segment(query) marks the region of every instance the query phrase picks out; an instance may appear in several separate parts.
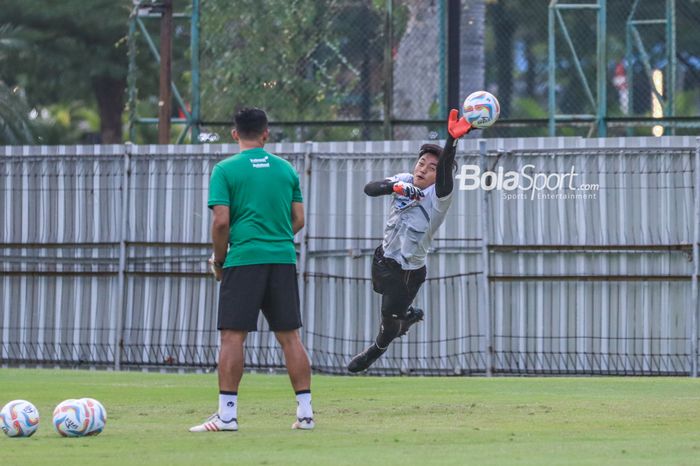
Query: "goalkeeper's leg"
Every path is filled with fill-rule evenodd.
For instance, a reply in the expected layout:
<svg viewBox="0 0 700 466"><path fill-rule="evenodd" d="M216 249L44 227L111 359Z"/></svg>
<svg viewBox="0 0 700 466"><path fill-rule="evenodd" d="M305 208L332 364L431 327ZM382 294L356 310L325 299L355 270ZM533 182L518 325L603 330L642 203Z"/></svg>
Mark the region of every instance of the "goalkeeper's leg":
<svg viewBox="0 0 700 466"><path fill-rule="evenodd" d="M374 291L382 294L381 314L382 318L380 330L373 344L353 358L347 367L350 372L359 372L367 369L386 351L391 341L407 332L409 327L422 319L424 313L414 311L410 306L426 276L426 271L425 267L415 270L403 270L395 262L384 257L380 246L375 253L372 268L372 279Z"/></svg>
<svg viewBox="0 0 700 466"><path fill-rule="evenodd" d="M395 316L403 316L412 299L413 298L402 292L387 293L382 296L382 318L379 331L374 343L353 358L347 367L350 372L360 372L367 369L386 352L390 343L398 336L401 330L401 320Z"/></svg>

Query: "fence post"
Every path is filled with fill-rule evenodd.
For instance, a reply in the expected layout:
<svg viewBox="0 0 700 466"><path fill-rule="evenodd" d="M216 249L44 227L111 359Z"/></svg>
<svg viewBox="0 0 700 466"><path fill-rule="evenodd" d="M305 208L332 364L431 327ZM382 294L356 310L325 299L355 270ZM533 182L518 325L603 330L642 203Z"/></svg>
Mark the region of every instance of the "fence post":
<svg viewBox="0 0 700 466"><path fill-rule="evenodd" d="M556 0L552 0L548 9L548 124L549 132L548 136L552 137L556 136L556 92L556 53L555 49L556 45L555 32L556 34L555 16Z"/></svg>
<svg viewBox="0 0 700 466"><path fill-rule="evenodd" d="M201 107L200 64L199 56L200 52L200 0L192 0L191 35L190 43L191 65L191 86L192 98L190 118L191 138L191 143L196 145L199 141L200 131Z"/></svg>
<svg viewBox="0 0 700 466"><path fill-rule="evenodd" d="M694 206L694 215L693 244L692 248L693 256L692 289L691 342L690 346L691 350L691 377L698 377L698 321L699 317L698 280L698 275L700 271L700 171L700 137L696 137L695 163L694 168L695 172L694 195L695 193Z"/></svg>
<svg viewBox="0 0 700 466"><path fill-rule="evenodd" d="M307 307L306 303L307 297L307 283L306 274L308 267L308 235L309 227L307 226L302 230L301 235L299 267L298 273L301 280L301 285L299 290L301 311L303 316L307 311ZM309 197L311 182L311 155L314 143L308 140L305 144L306 147L304 156L303 173L303 195L306 205L305 217L307 217L309 212ZM304 342L310 358L311 356L312 346L313 340ZM304 322L310 330L311 327L309 323L308 315Z"/></svg>
<svg viewBox="0 0 700 466"><path fill-rule="evenodd" d="M121 350L123 335L124 320L126 301L126 284L125 280L126 268L126 255L128 224L129 192L130 166L130 162L133 145L127 142L124 146L124 162L122 178L122 193L121 226L119 236L119 259L118 280L115 333L115 341L113 342L114 354L114 370L120 370L121 366Z"/></svg>
<svg viewBox="0 0 700 466"><path fill-rule="evenodd" d="M479 204L480 216L481 242L481 259L483 268L480 283L481 296L480 303L480 317L486 319L486 331L485 335L486 353L486 376L492 376L493 364L493 336L492 319L490 301L489 278L490 271L489 262L488 239L488 191L483 189L479 189L481 200ZM483 173L488 169L486 144L488 142L484 139L479 139L478 144L480 159L481 172Z"/></svg>
<svg viewBox="0 0 700 466"><path fill-rule="evenodd" d="M607 33L606 29L607 23L607 0L599 0L598 4L597 19L597 39L596 44L597 74L596 78L597 88L597 106L596 113L598 129L598 137L607 137L607 114L608 110L607 103L607 68L606 64L607 46Z"/></svg>

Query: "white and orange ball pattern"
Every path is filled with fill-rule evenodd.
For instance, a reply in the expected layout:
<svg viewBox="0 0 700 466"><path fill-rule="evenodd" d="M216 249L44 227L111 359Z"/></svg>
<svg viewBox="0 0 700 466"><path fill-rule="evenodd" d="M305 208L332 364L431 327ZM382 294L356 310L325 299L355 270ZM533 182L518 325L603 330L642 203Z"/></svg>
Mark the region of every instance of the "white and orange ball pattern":
<svg viewBox="0 0 700 466"><path fill-rule="evenodd" d="M486 91L478 91L469 95L465 100L463 106L463 115L468 122L475 128L481 129L489 127L495 123L499 117L500 113L500 105L496 97Z"/></svg>
<svg viewBox="0 0 700 466"><path fill-rule="evenodd" d="M0 428L8 437L28 437L34 434L38 429L40 418L37 408L29 401L19 399L8 402L0 411Z"/></svg>
<svg viewBox="0 0 700 466"><path fill-rule="evenodd" d="M55 429L61 436L68 437L77 437L86 435L91 424L90 413L83 401L75 399L67 399L57 405L53 413L53 424Z"/></svg>
<svg viewBox="0 0 700 466"><path fill-rule="evenodd" d="M87 415L90 420L90 424L85 435L96 435L102 432L106 424L107 416L105 408L98 400L91 398L81 398L79 401L83 402L87 411Z"/></svg>

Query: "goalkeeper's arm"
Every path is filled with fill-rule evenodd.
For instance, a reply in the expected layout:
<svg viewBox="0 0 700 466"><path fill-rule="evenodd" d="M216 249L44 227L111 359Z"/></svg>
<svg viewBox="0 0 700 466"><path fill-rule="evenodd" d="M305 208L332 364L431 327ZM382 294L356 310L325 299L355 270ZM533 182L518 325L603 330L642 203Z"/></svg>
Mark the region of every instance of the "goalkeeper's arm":
<svg viewBox="0 0 700 466"><path fill-rule="evenodd" d="M386 179L379 181L374 181L370 182L365 186L364 191L368 196L375 197L383 195L388 195L393 193L393 186L397 182Z"/></svg>
<svg viewBox="0 0 700 466"><path fill-rule="evenodd" d="M404 196L414 200L424 197L423 191L410 183L399 181L382 180L368 183L365 187L364 192L368 195L373 197L395 193L401 196Z"/></svg>
<svg viewBox="0 0 700 466"><path fill-rule="evenodd" d="M452 192L454 183L454 173L453 169L455 161L456 146L459 138L467 134L473 129L464 117L458 118L458 111L454 109L450 111L448 122L448 136L442 153L438 161L436 169L436 176L435 191L438 198L442 198L448 195Z"/></svg>

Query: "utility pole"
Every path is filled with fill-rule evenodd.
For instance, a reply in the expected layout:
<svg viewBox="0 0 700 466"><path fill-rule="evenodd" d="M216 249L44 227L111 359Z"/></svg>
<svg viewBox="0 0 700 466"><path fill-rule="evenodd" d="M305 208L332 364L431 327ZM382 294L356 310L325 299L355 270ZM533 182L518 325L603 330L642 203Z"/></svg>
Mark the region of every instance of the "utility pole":
<svg viewBox="0 0 700 466"><path fill-rule="evenodd" d="M173 23L173 9L172 0L163 0L161 7L160 51L160 70L158 114L158 140L159 144L168 144L170 141L170 130L172 107L172 93L171 88L172 74L172 45Z"/></svg>

